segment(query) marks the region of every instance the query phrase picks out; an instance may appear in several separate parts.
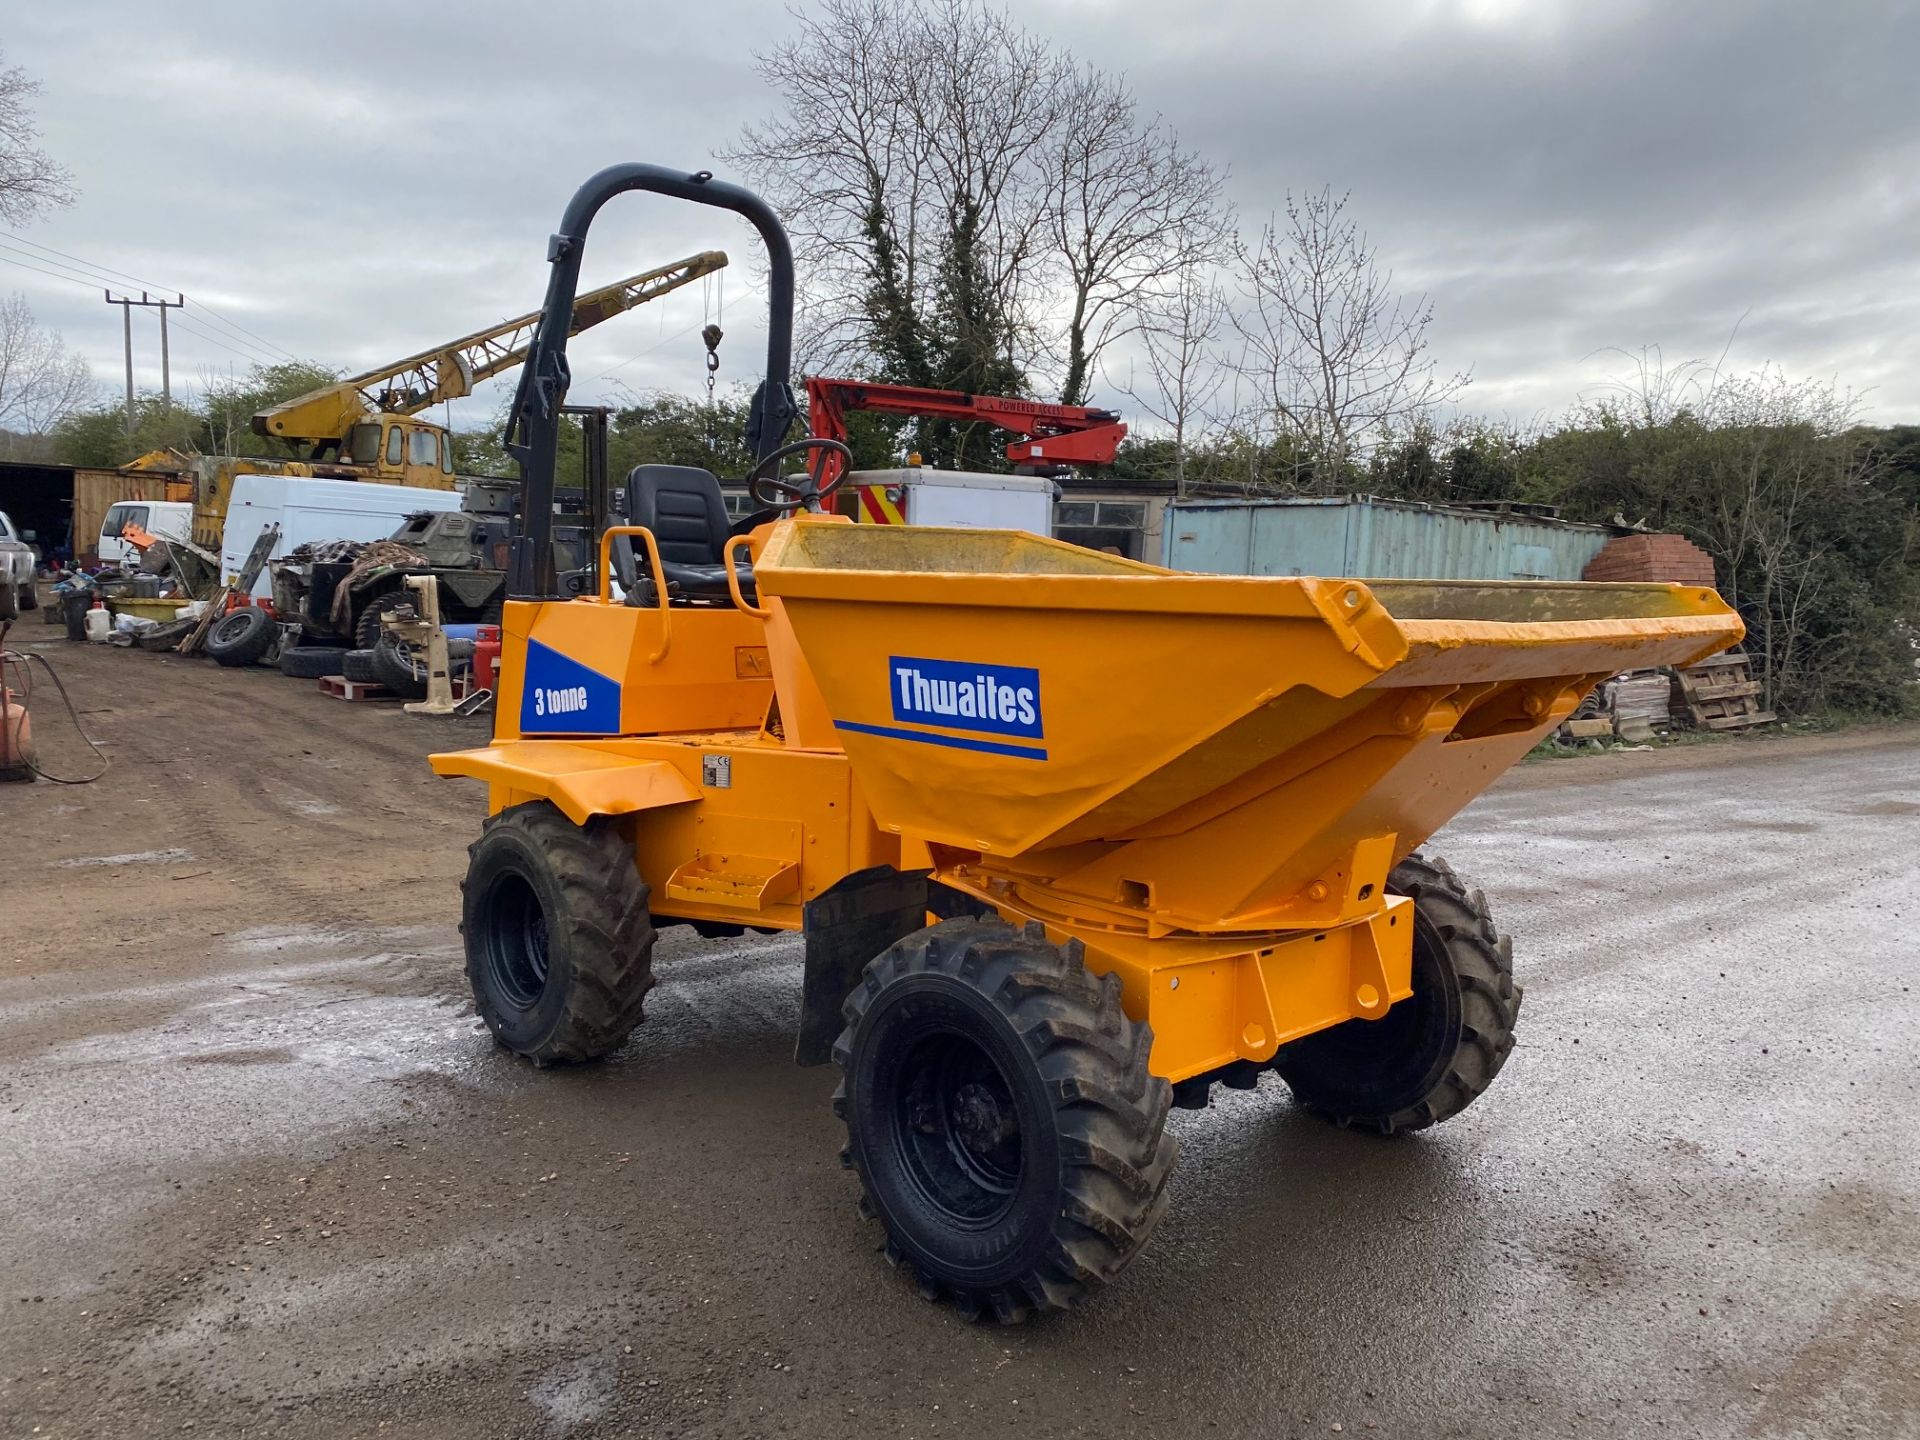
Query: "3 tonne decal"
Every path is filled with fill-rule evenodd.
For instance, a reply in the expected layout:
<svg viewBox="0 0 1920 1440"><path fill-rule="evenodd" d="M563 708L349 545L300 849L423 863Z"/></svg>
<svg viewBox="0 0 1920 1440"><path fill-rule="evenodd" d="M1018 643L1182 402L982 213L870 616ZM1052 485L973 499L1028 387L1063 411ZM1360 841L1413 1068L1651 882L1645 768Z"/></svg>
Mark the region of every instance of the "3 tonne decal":
<svg viewBox="0 0 1920 1440"><path fill-rule="evenodd" d="M527 646L519 727L523 734L617 734L620 728L621 684L542 643L530 640Z"/></svg>
<svg viewBox="0 0 1920 1440"><path fill-rule="evenodd" d="M937 745L1040 760L1048 758L1045 746L1013 742L1045 739L1039 672L1036 668L927 658L891 656L887 664L892 717L900 723L892 726L838 721L841 729ZM904 726L929 726L965 734L937 734Z"/></svg>

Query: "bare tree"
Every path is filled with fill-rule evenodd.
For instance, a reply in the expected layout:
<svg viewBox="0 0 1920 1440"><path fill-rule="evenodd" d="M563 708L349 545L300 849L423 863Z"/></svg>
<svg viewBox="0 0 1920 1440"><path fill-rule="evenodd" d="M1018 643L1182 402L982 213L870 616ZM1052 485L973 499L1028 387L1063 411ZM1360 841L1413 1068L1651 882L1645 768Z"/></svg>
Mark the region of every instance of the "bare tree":
<svg viewBox="0 0 1920 1440"><path fill-rule="evenodd" d="M1441 374L1425 336L1433 311L1425 296L1400 296L1366 236L1346 211L1347 197L1324 191L1298 199L1288 196L1284 224L1271 220L1252 245L1241 243L1237 257L1244 304L1231 313L1244 345L1242 367L1254 391L1265 428L1293 453L1315 490L1331 493L1384 434L1403 429L1459 395L1471 381L1467 373Z"/></svg>
<svg viewBox="0 0 1920 1440"><path fill-rule="evenodd" d="M981 390L1030 385L1047 374L1070 401L1082 398L1102 350L1134 325L1133 298L1171 275L1194 248L1221 247L1220 180L1161 120L1145 120L1121 79L1086 68L981 0L827 0L795 17L799 33L761 57L761 73L783 94L783 113L746 131L726 157L766 193L788 221L803 268L803 354L915 383Z"/></svg>
<svg viewBox="0 0 1920 1440"><path fill-rule="evenodd" d="M1827 381L1789 379L1781 370L1765 367L1750 375L1727 377L1716 367L1693 390L1690 411L1704 428L1701 442L1690 453L1690 485L1705 504L1696 504L1698 537L1717 561L1724 590L1753 617L1748 644L1768 705L1778 704L1782 693L1819 689L1806 673L1820 662L1807 639L1811 614L1825 597L1819 594L1832 538L1825 532L1820 511L1852 492L1871 488L1885 466L1873 447L1848 439L1859 415L1859 396Z"/></svg>
<svg viewBox="0 0 1920 1440"><path fill-rule="evenodd" d="M1656 346L1635 352L1611 351L1628 361L1629 371L1598 386L1571 411L1562 436L1592 437L1586 469L1598 493L1569 492L1590 507L1602 496L1622 507L1615 513L1685 533L1713 556L1717 585L1749 626L1744 644L1768 708L1806 708L1859 673L1863 628L1884 622L1876 608L1907 593L1898 574L1888 574L1884 596L1867 566L1876 551L1888 555L1896 572L1907 564L1915 511L1900 504L1886 455L1858 425L1862 397L1830 381L1793 379L1775 366L1740 375L1701 359L1669 364Z"/></svg>
<svg viewBox="0 0 1920 1440"><path fill-rule="evenodd" d="M1134 331L1140 368L1118 387L1149 417L1170 430L1174 451L1174 480L1177 494L1185 494L1190 437L1222 389L1229 373L1216 347L1226 312L1226 299L1212 266L1195 257L1181 267L1168 288L1143 303Z"/></svg>
<svg viewBox="0 0 1920 1440"><path fill-rule="evenodd" d="M42 88L18 66L0 71L0 221L13 225L25 225L46 209L69 205L73 200L72 175L35 144L39 133L33 121L30 104Z"/></svg>
<svg viewBox="0 0 1920 1440"><path fill-rule="evenodd" d="M84 358L67 352L60 334L39 327L23 294L15 293L0 301L0 443L10 451L32 451L33 443L93 398L95 383Z"/></svg>
<svg viewBox="0 0 1920 1440"><path fill-rule="evenodd" d="M804 267L806 345L813 356L879 367L911 383L938 383L937 360L928 347L941 311L998 329L990 339L1016 364L1029 357L1029 267L1046 233L1046 176L1034 158L1058 122L1061 92L1057 61L1007 17L966 0L827 0L796 19L799 32L761 57L761 73L784 94L785 111L762 126L749 126L725 159L740 166L784 215Z"/></svg>
<svg viewBox="0 0 1920 1440"><path fill-rule="evenodd" d="M1148 310L1139 301L1191 270L1221 258L1229 223L1220 176L1194 152L1182 148L1176 133L1159 116L1144 122L1124 79L1087 68L1071 78L1056 151L1058 193L1051 208L1053 249L1067 279L1066 357L1059 398L1066 404L1082 403L1103 349L1143 325Z"/></svg>

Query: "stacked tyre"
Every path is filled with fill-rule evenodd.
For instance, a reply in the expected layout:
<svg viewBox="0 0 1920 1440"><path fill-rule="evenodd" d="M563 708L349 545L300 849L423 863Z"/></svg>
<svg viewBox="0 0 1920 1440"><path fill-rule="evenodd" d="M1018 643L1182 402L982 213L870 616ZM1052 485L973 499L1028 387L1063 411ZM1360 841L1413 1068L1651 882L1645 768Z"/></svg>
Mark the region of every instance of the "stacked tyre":
<svg viewBox="0 0 1920 1440"><path fill-rule="evenodd" d="M280 657L280 668L283 674L293 678L314 679L342 674L342 660L346 652L340 647L328 646L296 645L283 648Z"/></svg>
<svg viewBox="0 0 1920 1440"><path fill-rule="evenodd" d="M370 650L356 653L364 654L371 679L409 701L424 699L428 691L429 663L421 650L389 635L382 635ZM450 639L447 643L450 672L458 673L472 666L473 644L472 640Z"/></svg>

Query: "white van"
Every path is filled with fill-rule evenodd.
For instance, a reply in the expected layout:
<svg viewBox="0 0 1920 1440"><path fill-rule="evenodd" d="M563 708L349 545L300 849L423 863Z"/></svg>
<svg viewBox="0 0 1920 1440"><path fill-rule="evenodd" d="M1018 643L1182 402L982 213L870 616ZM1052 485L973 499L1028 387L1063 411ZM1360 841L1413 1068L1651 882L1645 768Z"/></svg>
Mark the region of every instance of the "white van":
<svg viewBox="0 0 1920 1440"><path fill-rule="evenodd" d="M240 474L234 478L222 536L221 567L227 584L237 580L263 527L277 521L282 529L268 559L278 558L305 543L336 539L368 541L390 537L407 515L422 511L455 511L461 508L461 492L299 476ZM271 598L271 575L264 566L251 594L257 599Z"/></svg>
<svg viewBox="0 0 1920 1440"><path fill-rule="evenodd" d="M127 500L111 504L103 518L95 549L101 565L137 565L141 552L121 537L127 524L137 525L156 537L171 540L191 540L193 527L193 506L190 502L171 501Z"/></svg>

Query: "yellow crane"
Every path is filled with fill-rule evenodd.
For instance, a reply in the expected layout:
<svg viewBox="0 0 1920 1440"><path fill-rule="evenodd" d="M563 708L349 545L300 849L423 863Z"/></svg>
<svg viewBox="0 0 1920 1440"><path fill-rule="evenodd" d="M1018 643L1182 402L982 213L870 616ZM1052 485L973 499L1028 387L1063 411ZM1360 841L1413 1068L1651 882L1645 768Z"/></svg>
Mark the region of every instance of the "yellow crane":
<svg viewBox="0 0 1920 1440"><path fill-rule="evenodd" d="M203 545L218 547L235 475L267 473L369 481L445 490L457 486L449 436L443 427L418 417L432 405L470 394L474 386L519 365L525 358L542 314L530 312L358 375L328 385L254 414L251 424L256 434L286 441L299 452L297 458L184 456L174 451L156 451L131 463L126 470L175 472L184 498L189 486L195 507L195 539ZM571 336L726 267L725 252L705 251L582 294L572 308Z"/></svg>
<svg viewBox="0 0 1920 1440"><path fill-rule="evenodd" d="M254 433L308 448L307 460L349 459L351 463L377 467L384 481L444 488L452 469L438 427L424 421L399 424L438 403L470 394L475 385L522 363L541 316L532 312L316 390L256 413L251 420ZM728 259L722 251L707 251L592 291L575 302L570 333L574 335L724 267Z"/></svg>

